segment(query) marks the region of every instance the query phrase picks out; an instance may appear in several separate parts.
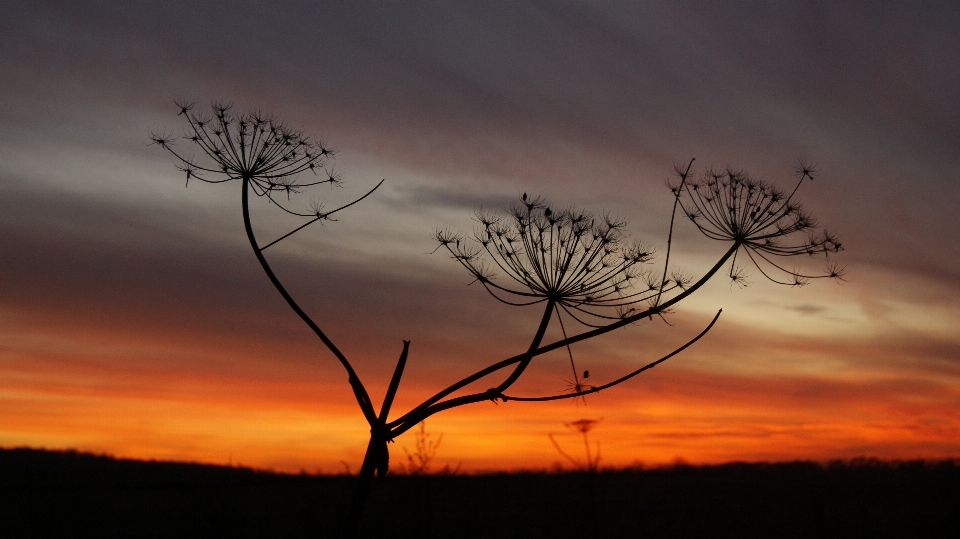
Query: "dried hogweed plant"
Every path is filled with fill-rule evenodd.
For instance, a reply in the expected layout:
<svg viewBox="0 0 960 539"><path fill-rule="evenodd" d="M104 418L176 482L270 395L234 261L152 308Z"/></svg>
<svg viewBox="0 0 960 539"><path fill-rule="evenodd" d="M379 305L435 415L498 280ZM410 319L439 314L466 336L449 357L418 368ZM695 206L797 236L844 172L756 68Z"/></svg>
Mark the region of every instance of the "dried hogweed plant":
<svg viewBox="0 0 960 539"><path fill-rule="evenodd" d="M564 451L551 433L547 434L556 451L573 464L575 470L585 474L587 481L584 489L588 503L588 514L593 533L595 537L598 523L594 476L599 470L599 463L601 459L600 448L600 441L596 442L594 455L590 448L589 433L601 420L583 418L564 425L581 433L584 445L585 463Z"/></svg>
<svg viewBox="0 0 960 539"><path fill-rule="evenodd" d="M815 233L816 226L793 199L799 185L788 195L739 171L705 172L697 181L690 178L692 163L677 169L673 187L675 216L678 206L706 236L730 244L723 256L695 282L670 266L674 220L672 216L662 270L652 271L653 250L626 238L623 221L574 209L552 210L543 199L525 196L504 214L479 213L477 230L469 237L443 230L437 232L434 239L498 301L517 306L542 306L543 312L527 348L516 355L496 362L453 383L394 419L389 416L408 357L410 342L405 340L379 412L348 358L287 291L265 257L264 250L317 222L333 220L333 215L368 197L383 181L361 197L328 211L316 199L304 210L295 201L314 188L339 185L342 178L328 167L334 152L328 146L258 112L236 112L228 105L214 104L209 112L195 112L193 104L180 102L178 110L186 123L185 136L152 135L153 142L173 155L186 179L214 183L239 182L242 216L248 241L261 267L280 295L344 368L359 407L370 428L370 437L359 475L359 484L345 520L344 536L356 536L374 476L385 476L389 467L388 443L438 412L473 403L578 399L620 384L682 352L705 335L721 316L719 311L702 331L671 352L630 372L597 385L588 384L589 370L581 375L573 360L572 345L648 318L662 317L679 302L692 295L729 262L731 279L742 282L742 271L735 263L742 252L772 281L797 285L819 276L839 278L843 271L834 264L823 276L789 269L779 260L800 255L829 255L840 250L840 243L827 233ZM517 396L506 393L538 356L565 348L574 377L562 392L541 396ZM255 234L250 211L250 192L302 223L272 240L261 244ZM563 337L543 342L554 317ZM803 166L799 183L812 178L813 170ZM486 390L470 391L477 384L490 384Z"/></svg>
<svg viewBox="0 0 960 539"><path fill-rule="evenodd" d="M600 419L589 419L583 418L564 425L580 433L584 442L585 462L579 459L570 455L562 449L551 432L547 434L555 449L574 466L574 469L583 472L594 473L599 470L599 463L601 459L599 440L595 445L595 455L591 450L588 433L600 422Z"/></svg>

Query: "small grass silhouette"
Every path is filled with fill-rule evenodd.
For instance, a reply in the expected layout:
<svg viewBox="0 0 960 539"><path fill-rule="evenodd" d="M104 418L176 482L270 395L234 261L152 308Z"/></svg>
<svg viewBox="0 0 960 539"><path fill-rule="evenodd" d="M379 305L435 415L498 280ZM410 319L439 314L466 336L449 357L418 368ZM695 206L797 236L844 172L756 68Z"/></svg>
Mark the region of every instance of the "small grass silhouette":
<svg viewBox="0 0 960 539"><path fill-rule="evenodd" d="M402 447L408 462L398 464L399 473L405 475L431 475L431 466L436 456L437 450L443 438L443 432L436 439L432 439L431 434L426 431L426 421L420 423L419 429L414 431L415 446L413 452L409 451L406 446ZM456 468L451 469L449 464L437 473L441 475L448 475L457 473L460 468L459 463Z"/></svg>

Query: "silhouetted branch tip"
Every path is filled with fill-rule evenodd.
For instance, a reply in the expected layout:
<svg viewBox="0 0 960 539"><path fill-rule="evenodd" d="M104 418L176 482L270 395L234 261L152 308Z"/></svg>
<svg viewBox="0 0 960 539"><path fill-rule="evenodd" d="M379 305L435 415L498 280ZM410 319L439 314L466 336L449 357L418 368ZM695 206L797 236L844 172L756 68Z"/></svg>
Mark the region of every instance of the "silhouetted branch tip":
<svg viewBox="0 0 960 539"><path fill-rule="evenodd" d="M173 144L176 139L170 134L166 132L160 133L151 133L150 138L152 145L157 145L165 149L169 149Z"/></svg>
<svg viewBox="0 0 960 539"><path fill-rule="evenodd" d="M180 110L178 115L185 115L193 109L195 105L195 102L187 100L182 99L173 100L175 104Z"/></svg>
<svg viewBox="0 0 960 539"><path fill-rule="evenodd" d="M798 158L795 170L801 177L805 177L813 181L815 175L819 174L819 170L815 164L807 163L803 158Z"/></svg>

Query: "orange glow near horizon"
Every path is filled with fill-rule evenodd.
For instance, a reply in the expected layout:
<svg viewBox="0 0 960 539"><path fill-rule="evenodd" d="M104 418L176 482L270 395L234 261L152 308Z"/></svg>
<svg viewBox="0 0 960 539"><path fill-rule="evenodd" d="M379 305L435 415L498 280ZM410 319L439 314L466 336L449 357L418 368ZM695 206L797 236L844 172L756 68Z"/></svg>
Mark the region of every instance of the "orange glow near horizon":
<svg viewBox="0 0 960 539"><path fill-rule="evenodd" d="M694 464L739 461L829 460L865 456L885 459L950 458L960 455L960 407L943 405L960 401L957 386L931 378L911 382L880 372L867 376L830 375L776 376L710 372L689 367L681 360L656 369L614 390L588 397L587 402L477 404L441 413L427 420L427 432L444 437L435 461L436 468L460 466L461 471L552 469L556 463L571 467L550 444L549 433L573 456L583 455L582 438L564 424L580 418L602 419L590 434L591 443L599 442L603 466L660 465L680 460ZM122 457L240 465L289 472L302 471L332 473L358 469L366 442L366 426L340 373L325 383L318 380L320 369L308 363L293 364L280 373L257 368L260 363L280 364L285 353L304 354L303 350L277 350L268 356L244 354L242 345L218 351L215 343L201 343L195 350L164 351L163 339L128 340L128 349L109 352L105 341L120 342L116 335L87 333L85 337L64 335L77 349L54 354L45 349L6 355L0 388L0 447L26 446L90 451ZM411 380L402 386L395 410L405 410L440 387L439 380ZM403 448L414 448L413 434L406 433L392 447L393 463L404 462ZM690 365L700 365L698 355L718 350L716 346L691 354ZM215 365L188 362L190 357L216 357ZM154 360L166 353L181 358L176 363ZM383 380L369 389L378 401ZM814 356L822 351L793 352Z"/></svg>

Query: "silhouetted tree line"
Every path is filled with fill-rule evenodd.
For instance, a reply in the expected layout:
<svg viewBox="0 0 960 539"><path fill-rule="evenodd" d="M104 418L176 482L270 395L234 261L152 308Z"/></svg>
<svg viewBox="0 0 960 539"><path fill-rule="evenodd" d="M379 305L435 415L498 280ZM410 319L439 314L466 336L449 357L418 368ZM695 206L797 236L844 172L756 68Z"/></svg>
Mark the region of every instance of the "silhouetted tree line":
<svg viewBox="0 0 960 539"><path fill-rule="evenodd" d="M955 537L960 531L960 460L886 462L868 458L820 464L809 462L671 466L602 471L596 474L597 526L594 534L580 473L504 473L469 476L388 476L372 494L372 502L359 530L363 537L540 537L563 538L644 536L649 537L800 537L845 538ZM0 536L9 539L33 537L167 537L310 538L336 536L343 529L346 508L355 477L278 474L235 467L125 460L82 453L28 449L0 449Z"/></svg>

